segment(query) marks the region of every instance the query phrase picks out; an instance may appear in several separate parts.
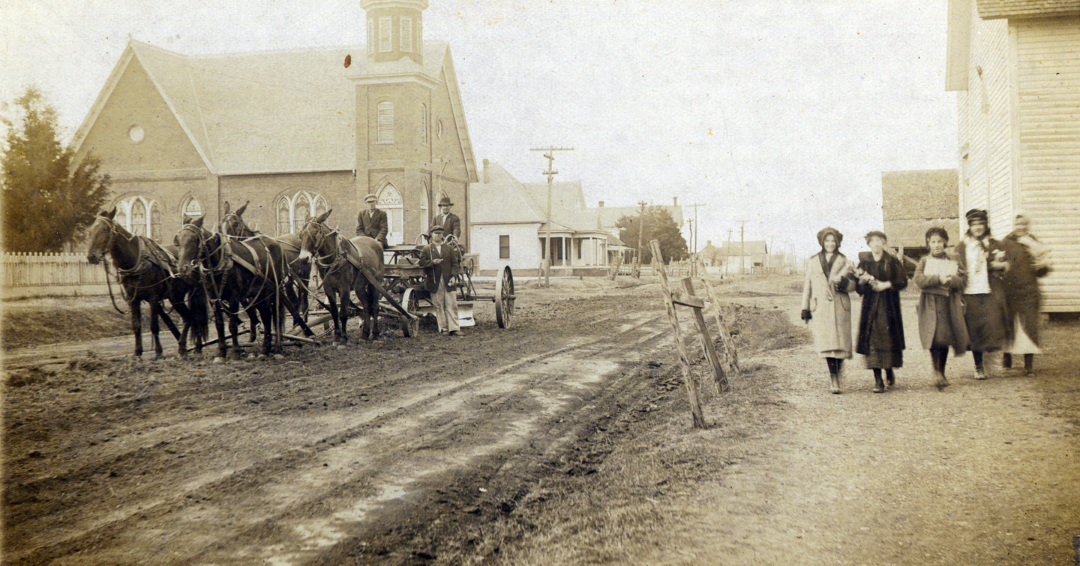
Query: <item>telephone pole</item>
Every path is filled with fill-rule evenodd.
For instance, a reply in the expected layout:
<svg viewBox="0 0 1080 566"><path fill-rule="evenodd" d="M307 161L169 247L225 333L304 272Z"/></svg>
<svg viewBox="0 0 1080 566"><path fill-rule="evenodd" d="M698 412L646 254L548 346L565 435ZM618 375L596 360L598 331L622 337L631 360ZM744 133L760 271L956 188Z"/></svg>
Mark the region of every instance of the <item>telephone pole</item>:
<svg viewBox="0 0 1080 566"><path fill-rule="evenodd" d="M745 241L744 237L745 223L749 221L742 220L737 221L742 224L740 231L741 248L740 257L740 275L744 275L745 265Z"/></svg>
<svg viewBox="0 0 1080 566"><path fill-rule="evenodd" d="M575 148L558 148L553 146L546 148L531 148L532 151L545 151L544 157L548 158L548 168L543 174L548 177L547 214L547 226L545 240L544 266L545 278L545 286L550 286L551 252L552 200L553 182L553 176L559 173L553 169L554 151L573 151Z"/></svg>
<svg viewBox="0 0 1080 566"><path fill-rule="evenodd" d="M694 209L694 219L691 231L692 247L691 259L692 263L691 272L692 276L697 276L697 261L698 241L697 234L700 229L700 225L698 221L698 217L697 208L706 205L702 204L692 204L687 206Z"/></svg>
<svg viewBox="0 0 1080 566"><path fill-rule="evenodd" d="M641 251L643 232L643 228L645 219L644 214L647 203L643 200L637 203L640 207L639 220L638 218L639 229L638 246L637 244L635 265L633 269L633 276L636 278L640 278L641 257Z"/></svg>
<svg viewBox="0 0 1080 566"><path fill-rule="evenodd" d="M730 256L731 238L731 234L733 230L729 228L728 231L727 245L725 247L724 274L730 274Z"/></svg>

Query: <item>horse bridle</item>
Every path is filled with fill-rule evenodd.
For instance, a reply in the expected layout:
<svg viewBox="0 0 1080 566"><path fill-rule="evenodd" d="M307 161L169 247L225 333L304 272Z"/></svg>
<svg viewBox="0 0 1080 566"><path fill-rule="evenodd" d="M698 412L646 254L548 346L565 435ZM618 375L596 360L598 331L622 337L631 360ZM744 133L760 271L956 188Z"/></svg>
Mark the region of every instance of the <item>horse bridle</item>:
<svg viewBox="0 0 1080 566"><path fill-rule="evenodd" d="M248 227L241 217L234 212L231 212L226 215L222 221L223 226L227 224L232 218L238 227L238 231L244 231L250 234L249 235L239 234L234 235L225 233L233 237L243 238L248 237L253 237L259 234L258 232Z"/></svg>
<svg viewBox="0 0 1080 566"><path fill-rule="evenodd" d="M336 249L328 255L318 255L325 242L337 233L324 224L318 222L313 219L309 219L301 232L302 235L307 232L309 226L316 230L317 239L314 238L313 249L316 265L324 269L329 269L335 265L339 258L340 254L336 253ZM328 263L327 259L332 259ZM337 246L331 246L333 249ZM300 244L303 245L303 240Z"/></svg>
<svg viewBox="0 0 1080 566"><path fill-rule="evenodd" d="M181 228L181 232L192 232L198 239L199 244L196 256L192 261L193 268L197 264L212 273L221 272L228 268L228 259L224 239L217 250L211 251L207 243L208 239L206 236L207 231L201 227L191 223L186 223ZM199 260L204 257L210 259L216 252L221 256L216 267L207 266L203 266Z"/></svg>

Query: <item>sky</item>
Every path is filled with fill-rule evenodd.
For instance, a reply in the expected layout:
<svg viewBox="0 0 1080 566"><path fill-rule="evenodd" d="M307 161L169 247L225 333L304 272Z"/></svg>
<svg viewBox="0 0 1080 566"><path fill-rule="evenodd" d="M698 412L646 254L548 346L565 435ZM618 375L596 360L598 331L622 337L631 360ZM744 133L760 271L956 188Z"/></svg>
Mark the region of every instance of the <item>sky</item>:
<svg viewBox="0 0 1080 566"><path fill-rule="evenodd" d="M957 168L956 94L944 91L947 0L527 0L432 0L424 15L424 38L449 41L475 157L497 162L523 182L543 182L547 161L531 148L555 145L575 150L555 153L556 181L581 181L588 206L633 206L637 202L697 204L699 248L728 239L767 240L774 250L793 249L800 258L817 251L816 231L830 225L845 233L845 253L867 249L860 236L881 226L881 175L883 171ZM183 54L221 53L365 44L364 15L358 0L9 0L0 5L0 101L11 102L30 84L36 84L57 109L66 142L83 121L130 37ZM694 219L695 210L684 206L684 217Z"/></svg>

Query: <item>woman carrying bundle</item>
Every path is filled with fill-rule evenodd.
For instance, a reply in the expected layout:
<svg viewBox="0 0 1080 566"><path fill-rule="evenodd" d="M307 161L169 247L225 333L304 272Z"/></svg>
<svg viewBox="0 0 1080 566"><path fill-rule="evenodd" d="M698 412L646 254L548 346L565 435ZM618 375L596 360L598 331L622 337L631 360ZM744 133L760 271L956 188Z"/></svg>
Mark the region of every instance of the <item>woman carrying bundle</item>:
<svg viewBox="0 0 1080 566"><path fill-rule="evenodd" d="M863 298L861 310L856 352L866 356L866 366L873 371L875 382L874 393L880 393L895 386L895 369L903 366L902 355L905 345L899 292L907 286L906 274L900 260L885 251L888 237L881 231L871 231L865 237L871 250L870 254L861 255L859 265L855 272L858 277L857 291ZM886 372L886 383L882 382L882 370Z"/></svg>
<svg viewBox="0 0 1080 566"><path fill-rule="evenodd" d="M917 308L920 340L924 349L930 350L933 367L934 385L940 389L949 385L944 373L949 347L953 347L955 356L961 356L968 350L969 342L964 314L963 291L966 284L966 269L954 258L948 256L945 250L949 238L946 229L932 226L926 233L926 242L931 254L920 260L913 279L922 292Z"/></svg>

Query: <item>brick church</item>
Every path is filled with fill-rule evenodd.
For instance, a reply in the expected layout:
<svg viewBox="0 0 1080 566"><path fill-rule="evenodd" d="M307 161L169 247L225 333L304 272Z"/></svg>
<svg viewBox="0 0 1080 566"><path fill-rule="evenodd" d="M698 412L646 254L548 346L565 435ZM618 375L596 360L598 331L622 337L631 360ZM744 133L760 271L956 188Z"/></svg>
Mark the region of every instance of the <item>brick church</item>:
<svg viewBox="0 0 1080 566"><path fill-rule="evenodd" d="M333 208L328 223L351 236L366 195L374 194L389 220L389 243L412 243L428 226L441 197L449 197L463 223L462 238L468 237L469 182L477 182L477 172L449 46L445 41L424 41L422 19L428 0L360 0L366 15L367 45L216 55L183 55L132 40L126 48L73 141L80 158L89 151L98 156L113 181L110 205L118 208L117 218L133 232L170 243L185 217L206 216L208 224L220 221L226 201L234 208L250 200L245 217L248 224L266 234L277 235L298 231L306 219Z"/></svg>

